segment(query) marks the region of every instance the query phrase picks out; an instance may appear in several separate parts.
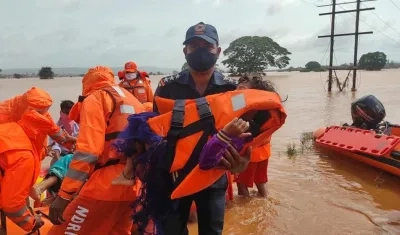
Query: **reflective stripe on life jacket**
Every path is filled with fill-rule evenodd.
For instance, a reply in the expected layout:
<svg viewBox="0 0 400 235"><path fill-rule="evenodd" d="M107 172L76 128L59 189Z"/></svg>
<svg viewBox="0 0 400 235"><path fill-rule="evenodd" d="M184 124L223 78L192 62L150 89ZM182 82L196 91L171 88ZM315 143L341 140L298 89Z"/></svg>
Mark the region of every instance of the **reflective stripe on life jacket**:
<svg viewBox="0 0 400 235"><path fill-rule="evenodd" d="M142 103L149 102L147 93L148 93L149 85L147 81L144 79L140 78L129 81L122 81L120 84L120 86L124 88L130 92L132 94Z"/></svg>
<svg viewBox="0 0 400 235"><path fill-rule="evenodd" d="M242 116L250 111L256 111L251 124L251 132L253 136L253 140L245 145L241 152L243 154L246 148L250 146L256 147L265 143L268 138L285 123L286 115L279 96L275 93L250 89L246 90L237 90L200 98L193 100L172 100L156 97L156 103L158 107L162 107L165 111L168 107L172 111L160 116L152 118L148 122L152 130L160 136L166 137L168 148L168 160L172 161L170 170L175 184L175 189L171 196L172 199L178 198L192 194L206 188L212 184L226 172L225 170L215 169L205 171L200 169L198 165L198 159L201 151L210 136L217 131L221 129L234 118Z"/></svg>

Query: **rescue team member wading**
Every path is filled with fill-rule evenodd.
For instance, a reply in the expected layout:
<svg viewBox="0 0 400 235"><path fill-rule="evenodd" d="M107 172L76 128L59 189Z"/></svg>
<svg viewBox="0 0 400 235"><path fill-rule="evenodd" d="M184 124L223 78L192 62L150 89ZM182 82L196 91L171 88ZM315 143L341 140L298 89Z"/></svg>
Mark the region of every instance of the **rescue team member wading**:
<svg viewBox="0 0 400 235"><path fill-rule="evenodd" d="M130 216L131 210L129 205L135 197L135 192L133 186L115 186L110 183L120 175L127 160L114 153L111 147L112 142L124 128L127 124L127 117L131 114L143 112L143 105L126 90L115 84L113 71L107 67L99 66L88 70L82 81L83 93L75 107L81 109L72 108L70 117L80 113L79 117L75 116L75 120L80 123L80 131L77 142L77 147L67 173L63 181L57 197L50 207L50 219L55 225L50 230L48 235L73 234L86 235L91 234L106 235L130 235L132 223ZM72 200L73 196L79 191L78 195Z"/></svg>
<svg viewBox="0 0 400 235"><path fill-rule="evenodd" d="M35 110L27 110L18 122L12 122L0 125L0 203L2 228L0 230L6 230L5 223L5 216L26 231L36 230L41 227L43 223L38 215L33 215L29 208L26 200L32 187L40 173L40 163L43 157L43 143L49 134L53 139L59 143L66 143L74 140L67 136L63 130L56 125L52 119L42 114Z"/></svg>
<svg viewBox="0 0 400 235"><path fill-rule="evenodd" d="M236 86L234 82L226 78L220 73L215 70L215 65L221 50L219 46L218 34L214 26L200 22L187 30L183 51L189 66L189 70L183 71L179 74L163 78L160 82L154 96L176 100L183 99L194 99L209 95L235 90ZM193 200L195 201L198 215L198 231L199 235L213 235L222 234L224 221L225 203L225 196L228 181L225 174L210 187L195 194L179 199L177 210L173 212L165 219L163 227L165 228L164 234L169 235L183 235L188 234L187 224L190 208ZM249 160L251 152L251 148L249 148L245 157L241 157L236 150L230 148L224 155L222 162L225 168L233 172L240 172L245 169ZM190 172L191 164L186 164L184 168L177 172L179 177L185 176L186 172ZM174 144L177 138L170 131L167 138L168 144ZM193 153L188 162L198 162L200 151ZM159 112L156 104L154 102L154 111ZM174 174L173 180L177 179L175 171ZM198 143L203 146L206 143Z"/></svg>
<svg viewBox="0 0 400 235"><path fill-rule="evenodd" d="M125 64L123 73L118 73L118 77L122 80L118 85L126 89L131 93L142 103L149 102L153 102L153 92L151 86L150 81L146 72L142 72L138 71L136 63L130 61Z"/></svg>

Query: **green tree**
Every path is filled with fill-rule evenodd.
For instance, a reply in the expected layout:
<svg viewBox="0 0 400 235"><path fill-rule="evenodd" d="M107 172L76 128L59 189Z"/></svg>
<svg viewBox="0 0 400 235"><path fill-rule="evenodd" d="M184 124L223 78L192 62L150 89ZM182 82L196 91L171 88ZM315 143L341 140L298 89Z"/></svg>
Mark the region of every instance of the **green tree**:
<svg viewBox="0 0 400 235"><path fill-rule="evenodd" d="M385 53L381 52L372 52L362 55L359 61L358 67L361 69L363 69L369 71L379 71L384 68L387 62L387 57Z"/></svg>
<svg viewBox="0 0 400 235"><path fill-rule="evenodd" d="M2 69L0 69L0 74L2 71Z"/></svg>
<svg viewBox="0 0 400 235"><path fill-rule="evenodd" d="M311 61L309 62L305 65L305 68L310 71L318 71L322 68L321 67L320 63L319 63L315 61Z"/></svg>
<svg viewBox="0 0 400 235"><path fill-rule="evenodd" d="M388 60L385 66L385 68L390 69L396 69L400 68L400 62L397 62L392 60L390 61ZM1 73L1 69L0 71Z"/></svg>
<svg viewBox="0 0 400 235"><path fill-rule="evenodd" d="M14 73L13 76L13 78L19 79L22 78L22 75L17 73Z"/></svg>
<svg viewBox="0 0 400 235"><path fill-rule="evenodd" d="M53 72L51 67L42 67L39 71L38 75L40 79L53 79L54 77L54 72Z"/></svg>
<svg viewBox="0 0 400 235"><path fill-rule="evenodd" d="M221 62L231 70L237 73L254 72L262 72L270 66L274 67L283 68L289 64L290 58L287 56L291 54L286 48L280 46L280 45L270 38L265 36L262 37L258 36L245 36L237 39L230 43L229 47L222 53L229 58Z"/></svg>
<svg viewBox="0 0 400 235"><path fill-rule="evenodd" d="M189 69L189 66L187 62L185 62L182 66L181 71L183 71Z"/></svg>

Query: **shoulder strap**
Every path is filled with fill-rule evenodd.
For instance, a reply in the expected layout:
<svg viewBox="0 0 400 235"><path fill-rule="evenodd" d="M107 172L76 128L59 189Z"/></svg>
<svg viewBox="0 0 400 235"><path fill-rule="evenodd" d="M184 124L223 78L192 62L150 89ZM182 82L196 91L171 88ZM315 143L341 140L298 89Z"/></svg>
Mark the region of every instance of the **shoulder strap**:
<svg viewBox="0 0 400 235"><path fill-rule="evenodd" d="M175 150L178 139L187 137L196 133L203 131L203 133L195 147L192 153L187 162L183 168L177 172L173 172L172 177L176 188L183 180L198 163L199 156L202 149L208 140L209 136L210 136L216 133L215 125L215 121L208 103L205 97L202 97L195 100L196 101L199 118L199 120L184 127L183 128L184 114L185 116L184 110L185 100L176 100L174 106L171 122L171 127L167 135L167 158L169 162L168 166L172 166L173 161L175 156Z"/></svg>
<svg viewBox="0 0 400 235"><path fill-rule="evenodd" d="M0 234L8 235L7 234L6 218L6 216L3 210L0 209Z"/></svg>
<svg viewBox="0 0 400 235"><path fill-rule="evenodd" d="M103 91L105 91L111 98L113 103L112 106L113 104L112 110L109 116L107 121L106 122L108 127L110 123L110 121L115 111L117 105L116 103L116 99L112 91L111 92L109 88L104 88ZM112 87L111 89L113 89Z"/></svg>

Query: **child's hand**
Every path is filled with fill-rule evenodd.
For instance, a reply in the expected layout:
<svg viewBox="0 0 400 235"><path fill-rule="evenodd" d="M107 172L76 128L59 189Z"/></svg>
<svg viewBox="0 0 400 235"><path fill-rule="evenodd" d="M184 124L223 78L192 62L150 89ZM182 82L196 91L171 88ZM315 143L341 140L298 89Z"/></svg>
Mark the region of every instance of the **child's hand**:
<svg viewBox="0 0 400 235"><path fill-rule="evenodd" d="M253 135L249 132L246 132L239 135L239 137L243 139L247 138L248 137L252 136Z"/></svg>
<svg viewBox="0 0 400 235"><path fill-rule="evenodd" d="M226 125L223 129L224 132L230 137L236 137L242 134L248 130L249 126L249 122L243 120L239 118L234 118L233 120Z"/></svg>

